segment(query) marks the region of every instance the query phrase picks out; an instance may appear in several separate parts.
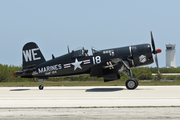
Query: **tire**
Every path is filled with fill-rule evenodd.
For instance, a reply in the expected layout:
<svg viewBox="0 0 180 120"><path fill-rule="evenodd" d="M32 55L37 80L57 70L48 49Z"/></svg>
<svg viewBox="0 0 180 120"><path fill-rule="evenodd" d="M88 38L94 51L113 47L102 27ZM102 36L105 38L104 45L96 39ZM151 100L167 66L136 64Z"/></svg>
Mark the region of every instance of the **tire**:
<svg viewBox="0 0 180 120"><path fill-rule="evenodd" d="M43 90L44 86L40 85L39 88L39 90Z"/></svg>
<svg viewBox="0 0 180 120"><path fill-rule="evenodd" d="M126 84L126 88L130 90L134 90L138 85L138 81L135 79L129 79L128 81L127 79L125 86Z"/></svg>
<svg viewBox="0 0 180 120"><path fill-rule="evenodd" d="M136 83L137 86L136 87L139 85L138 80L134 79Z"/></svg>

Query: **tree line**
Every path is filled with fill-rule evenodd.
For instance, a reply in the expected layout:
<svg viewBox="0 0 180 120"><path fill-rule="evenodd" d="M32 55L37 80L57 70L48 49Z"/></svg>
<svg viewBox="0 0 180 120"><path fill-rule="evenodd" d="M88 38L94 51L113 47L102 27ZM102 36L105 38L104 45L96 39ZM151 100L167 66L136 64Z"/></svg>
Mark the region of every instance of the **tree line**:
<svg viewBox="0 0 180 120"><path fill-rule="evenodd" d="M138 68L132 68L133 77L139 80L162 80L160 79L167 80L180 80L180 75L170 76L166 75L166 76L160 74L156 75L152 75L152 73L157 73L157 68L155 67L140 67ZM19 77L15 78L13 74L14 74L15 71L23 70L21 66L8 65L4 65L0 64L0 82L21 82L32 81L36 82L39 80L36 78L29 79L27 78L21 78ZM88 75L78 75L80 76L66 77L50 78L46 81L103 81L103 78L91 77ZM160 68L160 72L163 73L180 73L180 67L175 68L171 67L172 68ZM128 76L127 76L122 73L119 75L121 76L120 80L127 80L128 78Z"/></svg>

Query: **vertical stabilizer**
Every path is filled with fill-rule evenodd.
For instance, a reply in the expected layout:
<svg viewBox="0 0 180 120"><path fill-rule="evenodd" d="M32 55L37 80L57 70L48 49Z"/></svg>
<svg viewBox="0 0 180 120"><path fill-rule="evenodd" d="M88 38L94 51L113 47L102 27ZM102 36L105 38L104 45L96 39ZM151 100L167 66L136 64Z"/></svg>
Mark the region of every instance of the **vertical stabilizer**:
<svg viewBox="0 0 180 120"><path fill-rule="evenodd" d="M22 50L23 67L23 69L30 68L35 66L41 63L45 62L45 59L41 52L39 47L38 47L36 43L32 42L28 42L30 43L25 44Z"/></svg>

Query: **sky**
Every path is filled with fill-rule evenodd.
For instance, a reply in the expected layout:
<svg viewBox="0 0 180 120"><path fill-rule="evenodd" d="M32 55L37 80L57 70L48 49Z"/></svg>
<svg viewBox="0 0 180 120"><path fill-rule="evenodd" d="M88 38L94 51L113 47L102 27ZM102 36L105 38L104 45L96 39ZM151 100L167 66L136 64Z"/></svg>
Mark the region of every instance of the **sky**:
<svg viewBox="0 0 180 120"><path fill-rule="evenodd" d="M53 57L50 55L60 56L68 52L67 45L69 45L70 51L79 47L84 47L89 50L89 54L92 54L91 47L92 46L100 50L103 49L121 47L146 43L151 44L150 31L152 31L154 37L156 48L162 49L162 53L158 54L159 67L166 67L166 49L165 45L170 43L172 44L176 44L176 67L180 66L180 15L180 0L0 0L0 64L20 66L22 65L22 47L28 42L34 42L38 45L46 60L50 60ZM156 67L155 63L149 65L149 67Z"/></svg>

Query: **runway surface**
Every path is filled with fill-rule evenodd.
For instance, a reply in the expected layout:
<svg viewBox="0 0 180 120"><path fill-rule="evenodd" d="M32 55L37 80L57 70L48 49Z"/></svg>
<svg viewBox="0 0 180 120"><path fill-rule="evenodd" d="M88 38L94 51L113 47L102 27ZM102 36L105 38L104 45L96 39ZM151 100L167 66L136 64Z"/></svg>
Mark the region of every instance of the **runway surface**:
<svg viewBox="0 0 180 120"><path fill-rule="evenodd" d="M180 120L180 108L178 107L160 107L156 108L50 108L42 109L44 108L32 109L21 109L23 108L17 109L0 109L0 120L49 120L148 120L175 120Z"/></svg>
<svg viewBox="0 0 180 120"><path fill-rule="evenodd" d="M123 86L93 86L89 87L45 87L44 90L40 90L36 87L1 87L0 90L0 108L28 108L32 107L36 108L43 107L72 107L70 108L77 107L106 107L139 106L180 106L180 86L139 86L137 89L133 90L128 90Z"/></svg>
<svg viewBox="0 0 180 120"><path fill-rule="evenodd" d="M129 119L146 120L144 119L155 120L153 119L159 120L163 119L176 120L180 120L180 86L140 86L134 90L128 90L123 86L92 86L90 87L46 87L41 91L36 87L0 87L0 119L7 120L16 120L14 119L23 120L61 120L90 120L94 119L101 120L115 120L119 119L124 120Z"/></svg>

